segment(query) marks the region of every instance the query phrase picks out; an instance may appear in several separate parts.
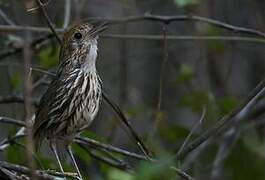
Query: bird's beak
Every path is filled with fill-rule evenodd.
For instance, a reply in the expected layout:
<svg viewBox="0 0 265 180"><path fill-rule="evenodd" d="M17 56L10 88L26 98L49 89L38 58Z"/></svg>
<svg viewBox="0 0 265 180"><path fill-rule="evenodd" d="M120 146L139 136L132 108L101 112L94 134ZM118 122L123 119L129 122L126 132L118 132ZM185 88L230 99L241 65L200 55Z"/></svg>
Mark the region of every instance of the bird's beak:
<svg viewBox="0 0 265 180"><path fill-rule="evenodd" d="M93 23L93 26L89 33L89 36L94 38L95 37L102 32L107 29L108 25L108 23L106 22L101 22L97 23Z"/></svg>

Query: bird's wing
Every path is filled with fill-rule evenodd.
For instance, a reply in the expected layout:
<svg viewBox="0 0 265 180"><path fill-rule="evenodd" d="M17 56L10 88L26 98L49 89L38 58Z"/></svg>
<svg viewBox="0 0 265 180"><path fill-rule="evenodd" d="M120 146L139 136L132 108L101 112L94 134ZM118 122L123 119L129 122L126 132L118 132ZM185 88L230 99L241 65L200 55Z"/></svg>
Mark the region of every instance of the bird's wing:
<svg viewBox="0 0 265 180"><path fill-rule="evenodd" d="M33 128L33 136L38 138L41 134L41 132L50 127L55 127L61 124L63 120L65 121L68 115L71 114L74 109L69 110L70 104L74 97L78 87L84 82L84 78L78 71L74 71L68 74L59 75L52 81L47 90L44 94L41 99L39 108L37 111L35 120Z"/></svg>

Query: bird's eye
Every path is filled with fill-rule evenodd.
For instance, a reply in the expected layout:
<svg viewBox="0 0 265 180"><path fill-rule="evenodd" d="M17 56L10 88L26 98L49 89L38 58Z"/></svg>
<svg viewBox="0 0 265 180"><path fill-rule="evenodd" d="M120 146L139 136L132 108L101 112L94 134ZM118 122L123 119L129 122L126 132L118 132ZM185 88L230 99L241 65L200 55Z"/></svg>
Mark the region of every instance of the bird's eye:
<svg viewBox="0 0 265 180"><path fill-rule="evenodd" d="M79 32L78 32L74 34L74 38L77 40L80 40L82 38L82 34Z"/></svg>

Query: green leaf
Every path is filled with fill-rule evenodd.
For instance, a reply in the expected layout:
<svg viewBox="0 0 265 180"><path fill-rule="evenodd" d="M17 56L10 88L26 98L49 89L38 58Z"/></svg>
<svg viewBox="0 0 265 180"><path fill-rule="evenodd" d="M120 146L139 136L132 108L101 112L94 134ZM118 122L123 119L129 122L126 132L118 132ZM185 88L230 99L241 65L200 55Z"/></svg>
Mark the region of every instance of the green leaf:
<svg viewBox="0 0 265 180"><path fill-rule="evenodd" d="M175 4L180 7L191 6L189 5L194 5L198 4L198 0L174 0Z"/></svg>

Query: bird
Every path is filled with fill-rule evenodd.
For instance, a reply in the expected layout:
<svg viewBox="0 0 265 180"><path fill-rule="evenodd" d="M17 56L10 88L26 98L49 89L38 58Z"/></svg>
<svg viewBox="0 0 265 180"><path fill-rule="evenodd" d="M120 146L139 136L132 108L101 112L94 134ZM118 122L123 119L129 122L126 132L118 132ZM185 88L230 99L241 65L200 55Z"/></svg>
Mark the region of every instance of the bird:
<svg viewBox="0 0 265 180"><path fill-rule="evenodd" d="M67 152L70 157L74 167L76 170L80 179L83 179L71 149L71 144L75 136L81 133L84 129L88 127L95 118L98 112L101 103L102 95L102 82L96 68L96 62L98 51L98 35L107 28L107 22L93 23L89 23L88 22L75 24L64 33L59 58L59 65L56 74L53 78L46 91L41 98L39 107L36 111L35 118L32 128L32 134L35 147L37 152L44 140L48 140L52 151L59 165L60 170L63 174L64 172L57 150L58 142L63 141Z"/></svg>

